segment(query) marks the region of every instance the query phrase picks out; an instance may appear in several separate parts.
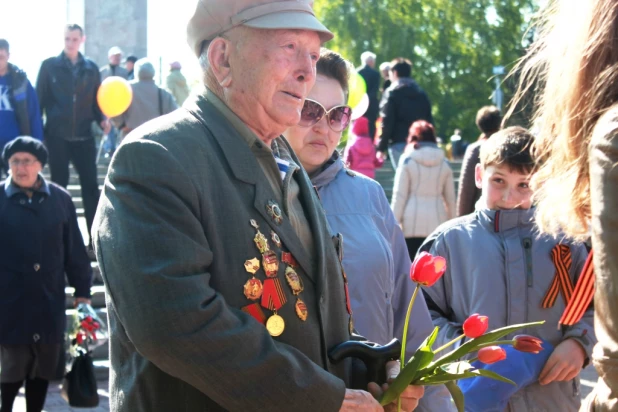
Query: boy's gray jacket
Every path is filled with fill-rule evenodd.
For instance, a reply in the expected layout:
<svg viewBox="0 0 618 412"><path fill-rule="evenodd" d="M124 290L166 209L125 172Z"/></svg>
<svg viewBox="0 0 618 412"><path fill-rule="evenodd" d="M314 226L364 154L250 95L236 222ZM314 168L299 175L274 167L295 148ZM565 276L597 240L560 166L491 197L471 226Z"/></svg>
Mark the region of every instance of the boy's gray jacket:
<svg viewBox="0 0 618 412"><path fill-rule="evenodd" d="M570 247L572 263L569 273L571 281L575 284L583 268L588 252L583 244L577 244L540 234L534 220L534 209L501 211L480 210L474 213L443 224L427 239L421 250L445 257L448 264L444 276L430 288L423 289L434 325L441 327L436 348L462 333L462 324L468 316L476 313L489 316L489 330L509 325L544 320L545 324L540 327L521 330L514 334L529 334L543 339L555 346L567 338L573 338L583 346L588 358L596 341L593 326L593 309L589 309L580 322L571 327L558 328L558 322L566 306L563 296L559 294L552 308L542 308L542 302L557 272L551 257L552 248L561 243ZM535 383L521 390L511 398L508 411L578 411L580 403L579 382L578 376L573 381L555 382L545 386Z"/></svg>
<svg viewBox="0 0 618 412"><path fill-rule="evenodd" d="M267 206L276 196L250 147L233 126L204 95L179 110L148 123L133 132L114 154L99 205L92 235L105 284L110 330L110 411L123 412L264 411L338 411L353 375L351 358L337 365L330 362L327 351L350 338L343 278L340 265L321 206L307 175L301 170L296 174L302 206L314 239L315 259L307 252L287 216L285 202L279 223L267 213ZM285 282L281 290L288 300L277 313L285 320L285 333L273 339L262 325L241 309L252 303L243 295L243 286L251 276L244 265L247 260L261 256L255 244L256 230L250 223L252 218L279 260L284 247L298 262L296 270L305 287L301 295L309 314L304 322L295 313L296 297ZM278 276L283 281L284 264L279 265ZM265 279L262 268L254 276ZM277 143L290 148L281 137Z"/></svg>

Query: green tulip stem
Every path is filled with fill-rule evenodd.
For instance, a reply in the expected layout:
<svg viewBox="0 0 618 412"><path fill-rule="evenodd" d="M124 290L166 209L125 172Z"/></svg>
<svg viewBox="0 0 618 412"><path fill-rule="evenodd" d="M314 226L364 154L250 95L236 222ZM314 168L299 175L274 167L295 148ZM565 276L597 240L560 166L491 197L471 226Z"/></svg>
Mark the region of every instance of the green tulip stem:
<svg viewBox="0 0 618 412"><path fill-rule="evenodd" d="M464 338L465 336L466 335L462 334L449 342L438 348L434 350L434 353L438 353L443 350L452 345L458 341Z"/></svg>
<svg viewBox="0 0 618 412"><path fill-rule="evenodd" d="M417 283L411 299L409 305L406 316L405 321L402 340L402 345L400 357L400 372L404 370L405 364L405 358L407 339L408 329L411 312L419 290L421 285ZM401 412L401 396L398 399L398 412Z"/></svg>

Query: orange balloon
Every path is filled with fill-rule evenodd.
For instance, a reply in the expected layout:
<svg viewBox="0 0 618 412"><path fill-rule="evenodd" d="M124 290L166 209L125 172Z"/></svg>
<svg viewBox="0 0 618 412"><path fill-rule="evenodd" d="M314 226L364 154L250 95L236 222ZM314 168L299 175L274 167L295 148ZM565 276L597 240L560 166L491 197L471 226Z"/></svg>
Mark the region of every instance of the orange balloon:
<svg viewBox="0 0 618 412"><path fill-rule="evenodd" d="M112 76L105 79L100 86L97 95L97 101L102 112L109 118L118 116L124 113L130 105L132 100L132 88L127 80L118 76Z"/></svg>

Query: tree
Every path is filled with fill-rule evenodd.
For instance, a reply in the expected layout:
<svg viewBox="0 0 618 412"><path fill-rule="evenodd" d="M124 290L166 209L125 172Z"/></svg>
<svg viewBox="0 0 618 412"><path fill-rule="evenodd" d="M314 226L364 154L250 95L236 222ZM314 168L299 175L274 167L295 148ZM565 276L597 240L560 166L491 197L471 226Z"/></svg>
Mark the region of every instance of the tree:
<svg viewBox="0 0 618 412"><path fill-rule="evenodd" d="M360 53L369 49L378 55L378 63L398 57L407 57L413 61L413 77L427 92L431 100L437 131L440 136L448 137L456 127L462 129L463 135L469 140L475 140L478 134L475 124L475 114L480 107L490 104L494 86L492 79L492 68L497 65L506 66L507 70L522 56L529 42L529 38L526 34L530 18L536 7L537 0L316 0L314 6L317 15L337 37L326 45L358 65ZM512 83L507 83L505 93L505 103L512 94Z"/></svg>

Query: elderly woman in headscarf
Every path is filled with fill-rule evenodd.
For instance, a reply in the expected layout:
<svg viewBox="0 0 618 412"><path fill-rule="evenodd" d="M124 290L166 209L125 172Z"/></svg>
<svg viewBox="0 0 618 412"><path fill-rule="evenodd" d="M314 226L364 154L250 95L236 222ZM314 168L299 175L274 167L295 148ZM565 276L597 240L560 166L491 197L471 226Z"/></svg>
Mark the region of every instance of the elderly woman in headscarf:
<svg viewBox="0 0 618 412"><path fill-rule="evenodd" d="M66 319L65 312L65 272L71 286L75 288L75 303L89 303L92 274L90 263L78 224L75 208L70 196L63 188L44 179L41 173L47 159L47 150L41 142L30 137L19 137L6 144L1 157L10 169L9 178L0 184L0 298L0 373L1 411L11 411L15 397L25 380L27 411L42 411L49 381L55 377L64 337Z"/></svg>

